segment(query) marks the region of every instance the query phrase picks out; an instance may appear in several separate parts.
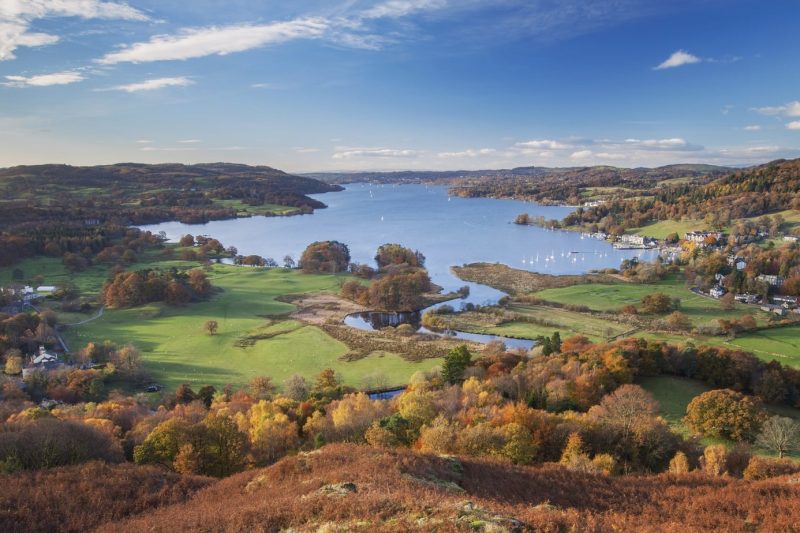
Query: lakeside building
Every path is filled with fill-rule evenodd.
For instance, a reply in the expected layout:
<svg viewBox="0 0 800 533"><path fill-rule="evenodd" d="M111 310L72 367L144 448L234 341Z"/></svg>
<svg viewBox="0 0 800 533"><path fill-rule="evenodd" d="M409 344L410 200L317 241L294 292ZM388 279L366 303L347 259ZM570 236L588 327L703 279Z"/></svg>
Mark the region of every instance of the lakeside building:
<svg viewBox="0 0 800 533"><path fill-rule="evenodd" d="M722 232L705 231L693 231L685 233L684 238L685 241L693 242L702 245L706 245L708 239L713 238L716 242L720 242L724 235Z"/></svg>
<svg viewBox="0 0 800 533"><path fill-rule="evenodd" d="M756 277L756 280L762 282L767 283L771 287L780 287L784 284L784 280L781 276L774 275L761 274Z"/></svg>

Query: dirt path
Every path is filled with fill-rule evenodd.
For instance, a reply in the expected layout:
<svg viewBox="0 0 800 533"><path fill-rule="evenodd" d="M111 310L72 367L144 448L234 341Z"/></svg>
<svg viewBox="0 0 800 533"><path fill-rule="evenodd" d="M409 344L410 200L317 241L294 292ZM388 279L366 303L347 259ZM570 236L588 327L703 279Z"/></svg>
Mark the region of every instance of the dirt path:
<svg viewBox="0 0 800 533"><path fill-rule="evenodd" d="M77 326L91 322L103 316L105 308L105 306L101 306L96 315L90 318L75 323L61 324L63 326Z"/></svg>
<svg viewBox="0 0 800 533"><path fill-rule="evenodd" d="M332 324L341 324L348 314L367 311L368 309L355 303L332 294L312 294L308 295L302 295L291 299L291 303L298 308L289 316L291 318L315 325Z"/></svg>

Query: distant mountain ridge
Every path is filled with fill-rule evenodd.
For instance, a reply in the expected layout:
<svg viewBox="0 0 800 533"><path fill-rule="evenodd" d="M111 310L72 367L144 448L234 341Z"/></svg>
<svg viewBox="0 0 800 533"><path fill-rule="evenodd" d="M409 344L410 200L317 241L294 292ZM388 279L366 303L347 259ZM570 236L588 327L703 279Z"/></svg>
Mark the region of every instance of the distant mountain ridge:
<svg viewBox="0 0 800 533"><path fill-rule="evenodd" d="M574 176L595 174L609 176L616 176L622 179L630 177L649 177L655 179L667 179L677 177L697 177L709 175L721 175L735 171L735 168L701 164L675 164L652 168L643 167L627 168L600 165L569 167L549 167L527 166L508 169L460 170L444 171L334 172L304 173L304 176L331 183L376 182L393 183L416 183L430 181L446 181L467 178L497 178Z"/></svg>

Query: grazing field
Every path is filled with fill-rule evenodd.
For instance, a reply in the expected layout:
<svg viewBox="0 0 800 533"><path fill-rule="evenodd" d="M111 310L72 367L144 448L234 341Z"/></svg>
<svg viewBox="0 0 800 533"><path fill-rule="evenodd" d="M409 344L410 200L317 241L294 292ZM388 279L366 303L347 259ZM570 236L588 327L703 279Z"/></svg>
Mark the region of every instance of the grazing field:
<svg viewBox="0 0 800 533"><path fill-rule="evenodd" d="M15 283L26 284L33 281L36 277L41 276L42 281L41 285L56 285L66 282L70 282L76 285L82 294L96 294L100 292L108 274L109 269L108 265L94 265L81 272L71 273L63 266L61 258L39 256L21 261L13 266L0 268L0 286L5 286ZM13 279L13 272L18 269L23 272L22 281Z"/></svg>
<svg viewBox="0 0 800 533"><path fill-rule="evenodd" d="M427 370L440 363L437 359L417 363L409 362L394 354L374 354L354 362L339 361L339 357L347 352L347 347L316 327L275 317L290 313L295 306L275 300L279 295L338 290L342 277L331 275L309 275L281 269L254 269L215 264L209 275L212 283L224 291L207 301L178 308L157 304L122 310L107 310L101 318L81 326L67 329L66 338L73 349L91 341L111 340L118 343L132 343L142 351L144 363L157 382L171 389L182 383L243 386L255 375L268 375L278 384L292 374L298 373L311 378L328 366L337 370L348 385L361 386L366 378L382 372L385 382L403 385L416 370ZM263 338L246 347L236 347L237 339L257 334ZM206 320L216 320L219 325L218 333L212 336L202 331Z"/></svg>
<svg viewBox="0 0 800 533"><path fill-rule="evenodd" d="M638 379L638 384L651 393L660 404L660 413L673 429L684 436L689 436L691 432L683 421L687 407L693 398L714 388L700 381L672 376L655 376ZM764 405L770 415L777 415L800 420L800 410L786 406ZM732 447L733 443L724 439L702 438L703 445L723 443ZM755 447L753 451L761 455L769 455L768 451ZM792 454L793 458L800 459L800 454Z"/></svg>
<svg viewBox="0 0 800 533"><path fill-rule="evenodd" d="M608 283L600 284L587 284L542 290L535 295L545 300L568 304L580 304L599 311L613 311L629 304L638 305L645 295L656 292L662 292L673 298L679 298L681 302L680 311L686 314L694 326L702 325L718 319L731 319L740 318L751 313L760 324L766 323L767 315L755 307L738 304L734 310L728 311L723 310L718 300L698 295L687 289L682 276L672 275L663 281L647 284Z"/></svg>
<svg viewBox="0 0 800 533"><path fill-rule="evenodd" d="M511 312L520 315L522 320L507 322L485 332L500 335L508 335L517 337L534 338L539 335L549 335L558 330L563 338L577 334L584 335L594 342L603 342L631 330L628 326L614 322L571 311L543 306L518 304L513 304L507 309Z"/></svg>
<svg viewBox="0 0 800 533"><path fill-rule="evenodd" d="M700 231L708 229L708 225L703 220L682 220L678 221L670 220L660 221L638 228L630 230L629 233L660 239L664 239L669 235L676 232L682 238L686 232L695 231Z"/></svg>
<svg viewBox="0 0 800 533"><path fill-rule="evenodd" d="M237 210L237 216L275 215L287 215L299 213L300 208L274 204L252 205L247 204L238 199L215 199L214 204L222 207L233 208Z"/></svg>
<svg viewBox="0 0 800 533"><path fill-rule="evenodd" d="M730 342L731 345L750 351L760 358L766 360L775 359L784 364L800 367L800 326L786 327L757 331L735 339Z"/></svg>

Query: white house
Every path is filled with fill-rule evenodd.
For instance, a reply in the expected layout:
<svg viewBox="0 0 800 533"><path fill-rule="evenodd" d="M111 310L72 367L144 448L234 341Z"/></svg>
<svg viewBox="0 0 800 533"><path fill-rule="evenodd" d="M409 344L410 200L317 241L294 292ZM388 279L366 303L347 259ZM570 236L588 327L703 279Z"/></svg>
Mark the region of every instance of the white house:
<svg viewBox="0 0 800 533"><path fill-rule="evenodd" d="M715 298L720 298L726 293L726 289L720 286L714 286L709 292L710 296L711 296Z"/></svg>
<svg viewBox="0 0 800 533"><path fill-rule="evenodd" d="M767 283L770 287L780 287L784 284L784 279L776 275L771 275L761 274L756 277L757 281L763 282Z"/></svg>

